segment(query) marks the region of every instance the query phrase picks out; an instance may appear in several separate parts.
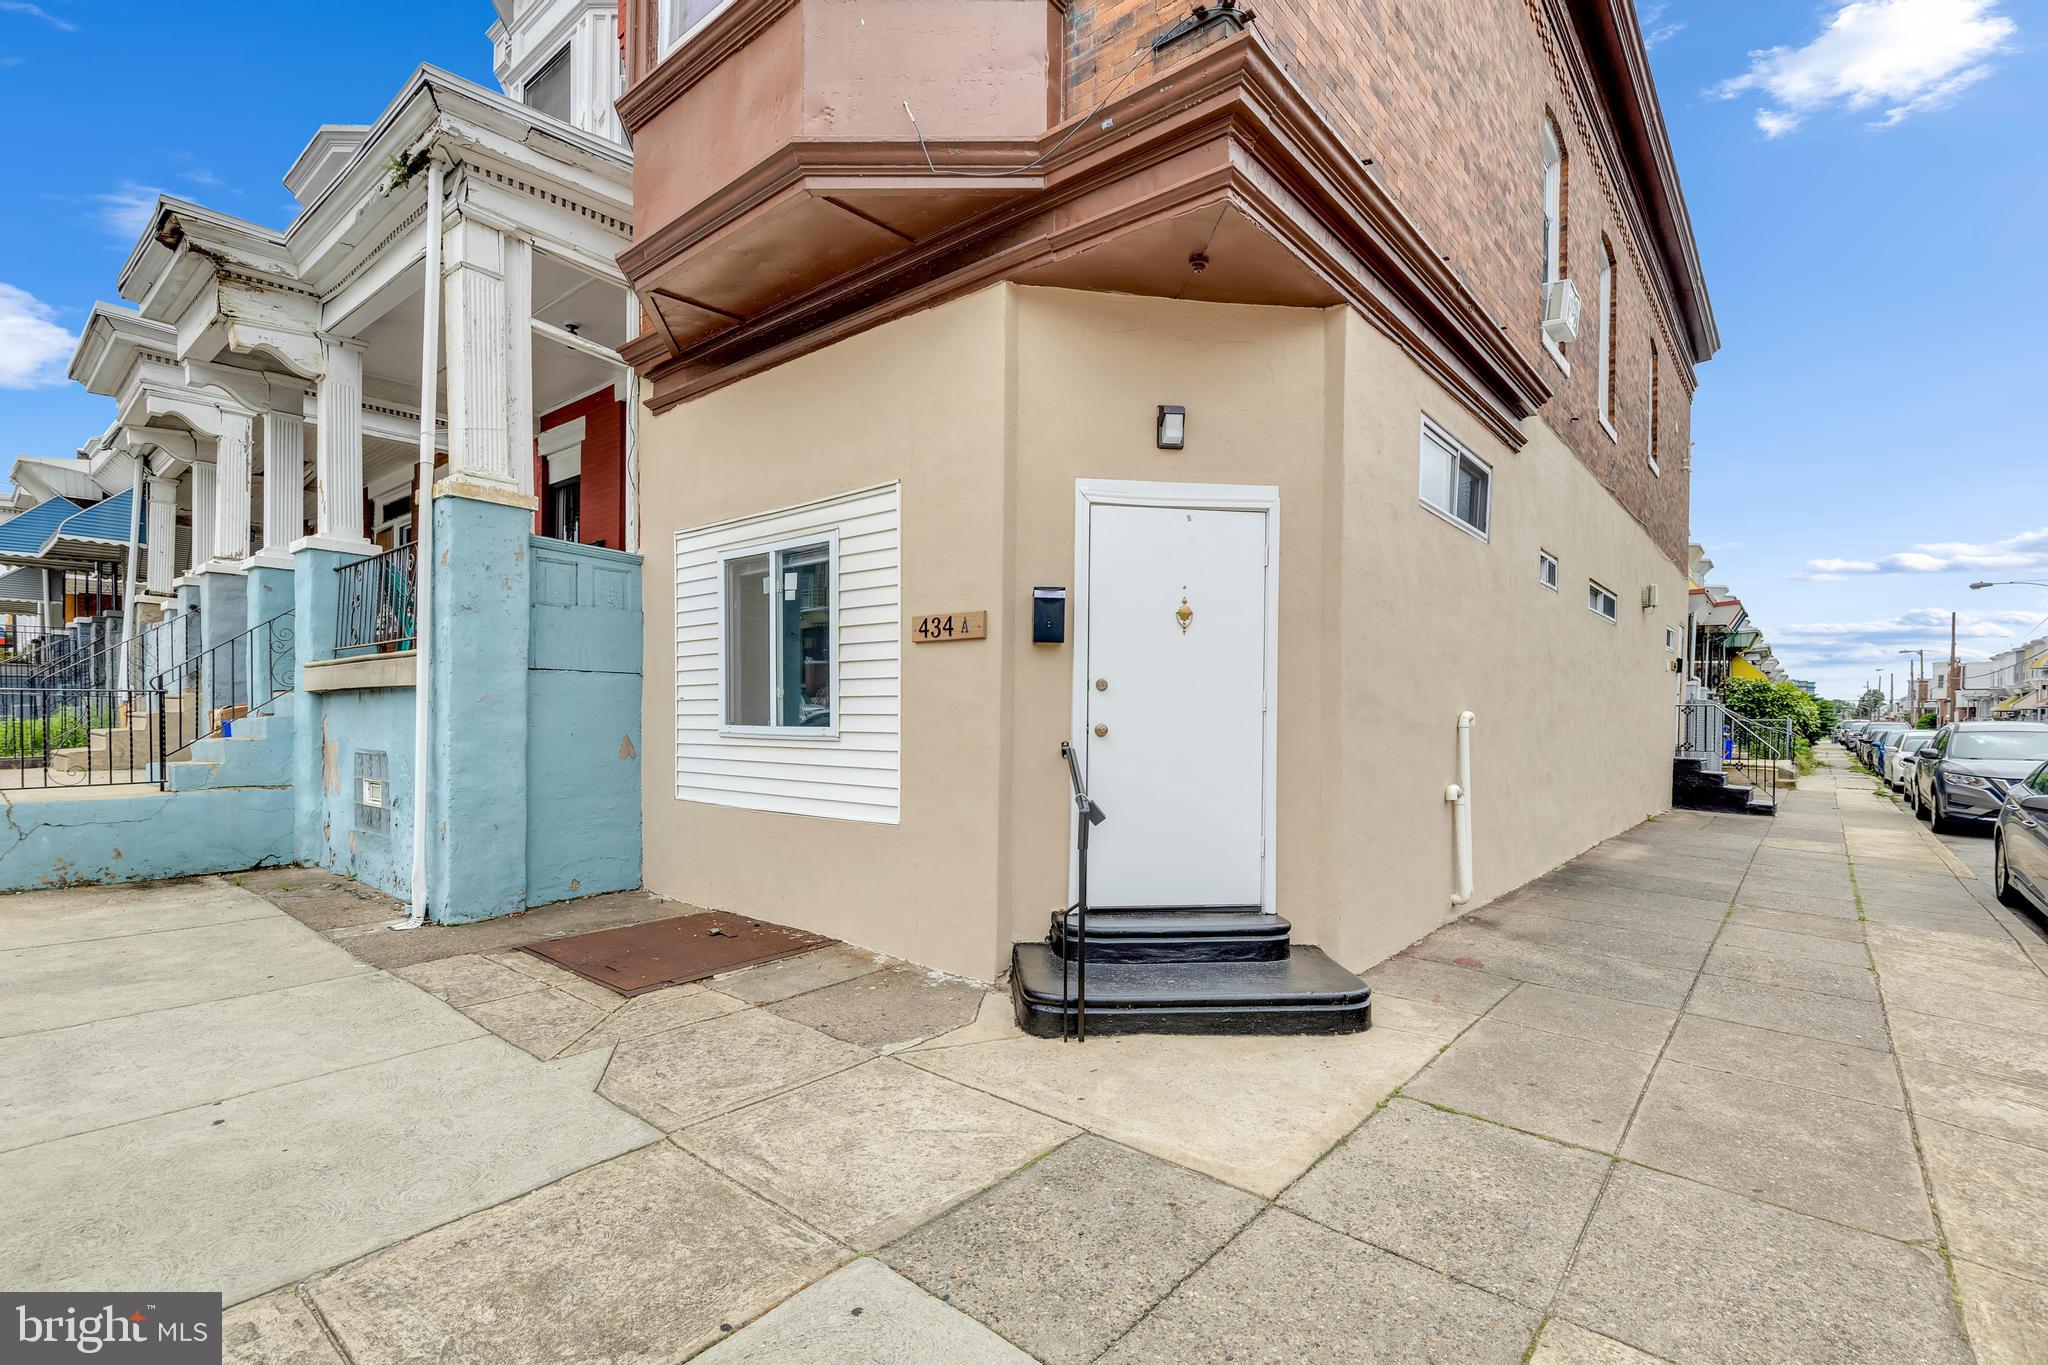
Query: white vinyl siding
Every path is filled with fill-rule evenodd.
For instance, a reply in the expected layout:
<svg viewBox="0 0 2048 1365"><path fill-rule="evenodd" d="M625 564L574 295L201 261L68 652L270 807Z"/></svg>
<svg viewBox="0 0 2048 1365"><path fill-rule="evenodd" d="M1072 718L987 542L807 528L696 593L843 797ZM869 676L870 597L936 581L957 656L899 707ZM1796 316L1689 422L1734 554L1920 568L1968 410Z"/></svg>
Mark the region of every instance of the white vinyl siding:
<svg viewBox="0 0 2048 1365"><path fill-rule="evenodd" d="M901 573L900 489L894 484L676 533L676 798L774 812L892 824L900 820ZM724 670L721 649L721 560L735 551L831 538L837 543L832 588L835 595L836 733L723 734Z"/></svg>

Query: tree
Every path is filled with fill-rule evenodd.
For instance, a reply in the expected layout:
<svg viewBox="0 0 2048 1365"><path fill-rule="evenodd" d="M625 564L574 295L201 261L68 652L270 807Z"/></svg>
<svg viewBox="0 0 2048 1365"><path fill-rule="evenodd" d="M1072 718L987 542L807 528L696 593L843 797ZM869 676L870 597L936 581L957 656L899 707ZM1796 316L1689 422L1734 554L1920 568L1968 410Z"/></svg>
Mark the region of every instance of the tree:
<svg viewBox="0 0 2048 1365"><path fill-rule="evenodd" d="M1734 713L1747 717L1765 719L1791 719L1795 735L1811 742L1820 739L1828 732L1819 703L1802 689L1789 682L1773 682L1761 679L1733 679L1726 684L1722 693L1723 703Z"/></svg>
<svg viewBox="0 0 2048 1365"><path fill-rule="evenodd" d="M1833 699L1816 698L1816 705L1820 715L1822 734L1832 734L1840 720L1846 705Z"/></svg>
<svg viewBox="0 0 2048 1365"><path fill-rule="evenodd" d="M1876 687L1869 687L1862 693L1855 707L1855 717L1865 719L1874 718L1884 703L1884 693Z"/></svg>

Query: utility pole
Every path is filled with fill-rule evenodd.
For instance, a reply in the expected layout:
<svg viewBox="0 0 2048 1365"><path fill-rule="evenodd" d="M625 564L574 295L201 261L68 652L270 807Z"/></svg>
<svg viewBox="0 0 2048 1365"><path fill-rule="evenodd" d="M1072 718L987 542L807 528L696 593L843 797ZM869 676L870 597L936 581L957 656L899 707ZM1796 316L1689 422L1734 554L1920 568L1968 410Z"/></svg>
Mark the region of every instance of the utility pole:
<svg viewBox="0 0 2048 1365"><path fill-rule="evenodd" d="M1947 721L1952 724L1956 719L1957 664L1956 651L1957 613L1951 612L1951 649L1949 661L1947 687L1948 694Z"/></svg>

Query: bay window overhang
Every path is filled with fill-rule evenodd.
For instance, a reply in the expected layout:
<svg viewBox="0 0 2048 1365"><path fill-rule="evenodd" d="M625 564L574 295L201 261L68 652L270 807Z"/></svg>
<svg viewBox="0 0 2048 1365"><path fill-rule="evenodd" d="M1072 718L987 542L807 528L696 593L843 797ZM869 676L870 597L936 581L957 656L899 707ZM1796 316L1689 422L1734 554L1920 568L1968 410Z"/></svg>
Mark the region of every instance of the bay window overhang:
<svg viewBox="0 0 2048 1365"><path fill-rule="evenodd" d="M1295 86L1253 30L1221 38L1176 65L1145 70L1099 108L1052 114L1063 91L1056 6L971 0L889 10L927 16L899 48L835 48L823 39L835 18L864 10L815 0L732 0L671 52L629 47L645 63L619 106L636 145L635 243L620 259L647 315L647 330L627 347L657 411L866 328L997 281L1223 302L1310 307L1351 304L1427 369L1512 449L1525 442L1520 426L1551 394L1546 380ZM628 45L649 43L643 5ZM987 82L962 80L960 72L987 67Z"/></svg>

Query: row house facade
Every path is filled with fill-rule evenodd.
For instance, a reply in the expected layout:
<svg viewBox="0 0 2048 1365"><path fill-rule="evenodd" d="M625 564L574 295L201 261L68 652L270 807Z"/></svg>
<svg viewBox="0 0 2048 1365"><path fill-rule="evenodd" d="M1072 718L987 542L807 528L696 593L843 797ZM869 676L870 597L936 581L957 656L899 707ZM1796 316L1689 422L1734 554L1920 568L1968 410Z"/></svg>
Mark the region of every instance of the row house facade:
<svg viewBox="0 0 2048 1365"><path fill-rule="evenodd" d="M646 321L624 352L643 377L641 524L646 553L645 884L694 903L729 905L983 978L1013 966L1023 1018L1056 962L1031 942L1081 894L1074 784L1107 813L1088 854L1096 909L1262 915L1358 969L1667 805L1686 610L1690 398L1719 338L1633 7L1621 0L1229 4L1044 0L626 0L624 123L635 149L633 245L620 257Z"/></svg>

